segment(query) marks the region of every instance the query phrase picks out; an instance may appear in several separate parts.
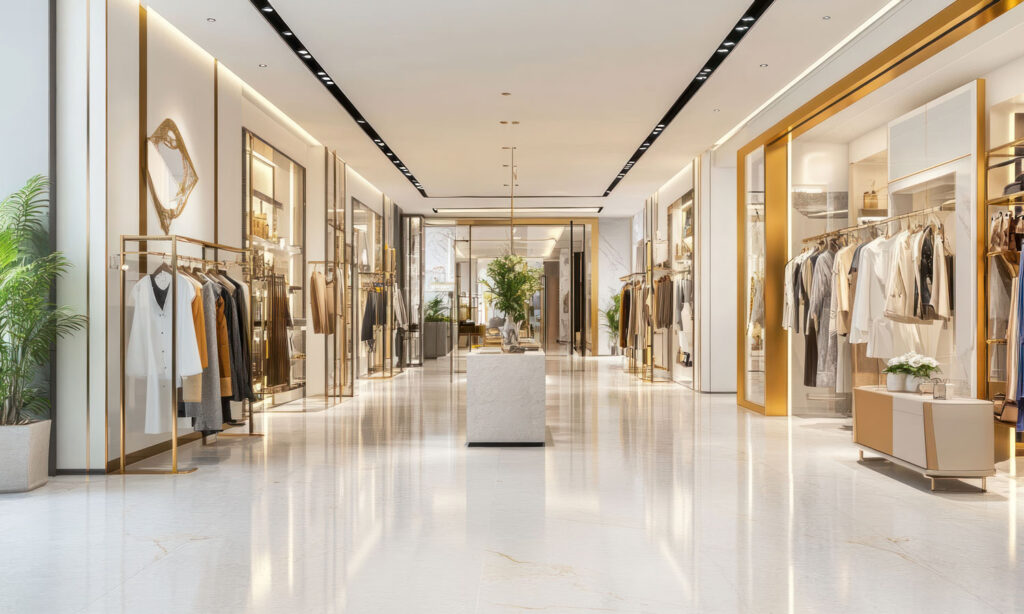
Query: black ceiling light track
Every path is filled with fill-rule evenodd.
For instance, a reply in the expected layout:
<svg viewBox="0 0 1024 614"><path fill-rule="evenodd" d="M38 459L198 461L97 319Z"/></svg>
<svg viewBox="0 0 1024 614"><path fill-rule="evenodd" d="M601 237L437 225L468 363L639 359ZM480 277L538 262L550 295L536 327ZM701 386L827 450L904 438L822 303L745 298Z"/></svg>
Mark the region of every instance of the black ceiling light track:
<svg viewBox="0 0 1024 614"><path fill-rule="evenodd" d="M637 149L610 184L602 196L607 197L653 144L666 128L735 49L757 21L768 9L775 0L755 0L706 62L700 71L694 78Z"/></svg>
<svg viewBox="0 0 1024 614"><path fill-rule="evenodd" d="M270 2L266 0L250 0L251 4L257 9L285 43L308 69L349 114L388 159L408 180L423 197L429 197L422 185L408 167L363 116L321 64L316 60L294 32L290 28Z"/></svg>

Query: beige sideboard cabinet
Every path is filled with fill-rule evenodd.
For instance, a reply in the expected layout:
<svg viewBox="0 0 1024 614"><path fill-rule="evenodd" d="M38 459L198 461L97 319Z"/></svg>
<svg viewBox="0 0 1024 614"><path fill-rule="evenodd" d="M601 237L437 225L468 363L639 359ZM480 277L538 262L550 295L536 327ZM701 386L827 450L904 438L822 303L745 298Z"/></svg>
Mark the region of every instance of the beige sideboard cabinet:
<svg viewBox="0 0 1024 614"><path fill-rule="evenodd" d="M878 454L895 463L921 473L931 479L931 489L935 490L935 478L981 478L983 491L987 487L986 478L995 474L994 459L993 406L991 402L964 398L937 400L928 395L887 391L884 387L859 387L854 389L853 440L861 448L860 455L864 459L864 451Z"/></svg>

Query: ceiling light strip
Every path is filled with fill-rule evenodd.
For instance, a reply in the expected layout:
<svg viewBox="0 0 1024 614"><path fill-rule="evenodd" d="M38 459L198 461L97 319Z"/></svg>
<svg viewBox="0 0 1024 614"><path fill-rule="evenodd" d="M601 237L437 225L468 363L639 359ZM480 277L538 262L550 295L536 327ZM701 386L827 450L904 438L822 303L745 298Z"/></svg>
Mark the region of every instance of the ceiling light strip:
<svg viewBox="0 0 1024 614"><path fill-rule="evenodd" d="M349 114L372 141L395 167L414 187L424 197L428 197L427 192L408 167L363 116L326 70L314 57L268 0L249 0L252 4L286 44L321 84Z"/></svg>
<svg viewBox="0 0 1024 614"><path fill-rule="evenodd" d="M582 207L515 207L516 213L522 215L532 215L555 214L565 215L584 214L600 214L604 207L580 206ZM434 213L444 215L488 215L509 216L511 207L497 207L493 208L479 207L438 207L432 209Z"/></svg>
<svg viewBox="0 0 1024 614"><path fill-rule="evenodd" d="M603 196L607 197L639 160L661 135L666 128L735 49L739 43L767 10L775 0L755 0L718 46L686 88L649 134L643 140L641 144L606 189Z"/></svg>
<svg viewBox="0 0 1024 614"><path fill-rule="evenodd" d="M735 126L715 143L713 148L717 149L727 142L749 123L817 69L894 8L903 0L892 0L852 32L780 90Z"/></svg>

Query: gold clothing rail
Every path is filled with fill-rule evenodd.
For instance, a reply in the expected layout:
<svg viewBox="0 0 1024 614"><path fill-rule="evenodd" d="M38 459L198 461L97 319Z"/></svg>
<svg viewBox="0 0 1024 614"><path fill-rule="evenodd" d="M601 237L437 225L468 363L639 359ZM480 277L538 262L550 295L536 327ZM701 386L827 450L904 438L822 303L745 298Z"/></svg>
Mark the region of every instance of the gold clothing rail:
<svg viewBox="0 0 1024 614"><path fill-rule="evenodd" d="M841 236L847 234L852 234L864 230L889 224L901 220L942 212L952 212L952 210L945 205L936 206L890 217L877 221L847 227L804 238L801 242L808 243L831 237Z"/></svg>

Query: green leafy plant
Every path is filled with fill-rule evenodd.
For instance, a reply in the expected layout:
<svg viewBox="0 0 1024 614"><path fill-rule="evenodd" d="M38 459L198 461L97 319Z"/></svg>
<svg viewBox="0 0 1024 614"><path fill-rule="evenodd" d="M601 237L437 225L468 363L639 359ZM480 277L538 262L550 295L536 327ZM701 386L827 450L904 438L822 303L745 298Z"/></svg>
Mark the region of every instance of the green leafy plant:
<svg viewBox="0 0 1024 614"><path fill-rule="evenodd" d="M621 304L621 294L614 294L609 301L606 309L599 310L604 320L603 324L613 336L617 336L619 332Z"/></svg>
<svg viewBox="0 0 1024 614"><path fill-rule="evenodd" d="M30 423L29 416L40 418L47 414L50 404L40 370L51 358L51 350L58 339L85 327L86 318L51 302L50 295L55 281L71 268L63 253L48 251L48 231L46 223L49 206L47 178L38 175L29 179L23 187L0 202L0 400L0 426Z"/></svg>
<svg viewBox="0 0 1024 614"><path fill-rule="evenodd" d="M488 264L486 277L481 281L490 296L489 303L513 322L519 324L523 323L527 317L527 306L534 294L542 289L541 278L544 270L536 267L530 267L523 257L509 254L495 259Z"/></svg>
<svg viewBox="0 0 1024 614"><path fill-rule="evenodd" d="M447 322L451 320L447 314L448 308L447 304L442 295L436 295L425 303L424 321L429 322Z"/></svg>

